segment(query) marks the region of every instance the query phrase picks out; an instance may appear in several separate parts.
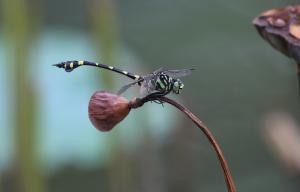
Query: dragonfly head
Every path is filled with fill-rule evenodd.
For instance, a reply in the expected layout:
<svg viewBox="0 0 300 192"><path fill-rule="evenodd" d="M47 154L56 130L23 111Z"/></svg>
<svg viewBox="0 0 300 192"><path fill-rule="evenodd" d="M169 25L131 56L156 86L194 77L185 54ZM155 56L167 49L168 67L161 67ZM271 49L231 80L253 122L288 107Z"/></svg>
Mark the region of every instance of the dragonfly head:
<svg viewBox="0 0 300 192"><path fill-rule="evenodd" d="M184 86L183 82L179 79L174 79L173 82L173 91L175 94L179 94L181 90L182 90Z"/></svg>

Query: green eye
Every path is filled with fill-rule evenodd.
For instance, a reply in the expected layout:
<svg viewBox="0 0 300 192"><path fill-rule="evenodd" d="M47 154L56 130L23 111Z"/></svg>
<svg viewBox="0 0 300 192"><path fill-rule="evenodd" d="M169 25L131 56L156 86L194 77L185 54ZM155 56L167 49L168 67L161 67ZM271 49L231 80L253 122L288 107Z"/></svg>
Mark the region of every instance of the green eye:
<svg viewBox="0 0 300 192"><path fill-rule="evenodd" d="M180 86L179 85L177 81L174 83L175 88L176 87Z"/></svg>

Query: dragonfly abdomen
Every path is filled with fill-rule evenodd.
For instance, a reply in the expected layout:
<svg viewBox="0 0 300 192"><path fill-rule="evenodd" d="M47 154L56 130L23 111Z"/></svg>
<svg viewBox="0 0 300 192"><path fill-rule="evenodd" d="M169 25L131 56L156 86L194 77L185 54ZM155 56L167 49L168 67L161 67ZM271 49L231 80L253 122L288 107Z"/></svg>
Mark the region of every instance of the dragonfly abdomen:
<svg viewBox="0 0 300 192"><path fill-rule="evenodd" d="M66 72L70 72L74 70L76 68L80 66L86 65L87 66L91 66L98 67L104 69L105 69L119 73L128 77L132 79L136 80L142 77L139 77L141 76L125 71L115 67L104 64L94 62L79 60L81 61L74 60L72 61L67 61L56 64L53 65L60 68L64 68Z"/></svg>

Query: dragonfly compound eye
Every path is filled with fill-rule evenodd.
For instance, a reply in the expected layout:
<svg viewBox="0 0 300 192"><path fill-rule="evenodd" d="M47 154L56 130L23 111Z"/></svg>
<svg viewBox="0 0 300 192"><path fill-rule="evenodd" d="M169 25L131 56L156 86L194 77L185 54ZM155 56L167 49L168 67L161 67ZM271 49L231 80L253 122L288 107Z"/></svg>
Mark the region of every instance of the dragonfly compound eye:
<svg viewBox="0 0 300 192"><path fill-rule="evenodd" d="M180 79L176 79L175 83L174 83L174 86L178 87L178 89L183 89L184 85L183 82ZM175 85L176 84L176 85Z"/></svg>
<svg viewBox="0 0 300 192"><path fill-rule="evenodd" d="M179 87L179 85L178 81L175 81L174 83L174 87Z"/></svg>
<svg viewBox="0 0 300 192"><path fill-rule="evenodd" d="M184 85L182 82L179 87L181 89L183 89Z"/></svg>
<svg viewBox="0 0 300 192"><path fill-rule="evenodd" d="M173 92L177 94L179 94L181 89L182 89L182 82L178 79L174 79L173 84Z"/></svg>

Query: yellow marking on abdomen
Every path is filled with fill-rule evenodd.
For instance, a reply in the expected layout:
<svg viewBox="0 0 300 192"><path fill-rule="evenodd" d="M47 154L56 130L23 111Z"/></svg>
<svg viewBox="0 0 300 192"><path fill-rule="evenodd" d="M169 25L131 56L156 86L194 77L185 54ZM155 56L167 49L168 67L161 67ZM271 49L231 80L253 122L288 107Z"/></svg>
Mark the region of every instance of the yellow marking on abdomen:
<svg viewBox="0 0 300 192"><path fill-rule="evenodd" d="M113 69L115 68L111 66L108 66L108 68L112 70Z"/></svg>
<svg viewBox="0 0 300 192"><path fill-rule="evenodd" d="M69 66L70 66L71 70L73 67L73 62L71 62Z"/></svg>
<svg viewBox="0 0 300 192"><path fill-rule="evenodd" d="M127 75L129 73L126 71L122 71L123 74Z"/></svg>
<svg viewBox="0 0 300 192"><path fill-rule="evenodd" d="M98 64L100 63L95 63L96 66L100 65Z"/></svg>
<svg viewBox="0 0 300 192"><path fill-rule="evenodd" d="M138 75L134 75L135 79L139 79L141 77Z"/></svg>
<svg viewBox="0 0 300 192"><path fill-rule="evenodd" d="M66 66L68 65L64 64L64 67L66 70Z"/></svg>
<svg viewBox="0 0 300 192"><path fill-rule="evenodd" d="M80 65L83 65L84 63L84 61L78 61L79 66Z"/></svg>

